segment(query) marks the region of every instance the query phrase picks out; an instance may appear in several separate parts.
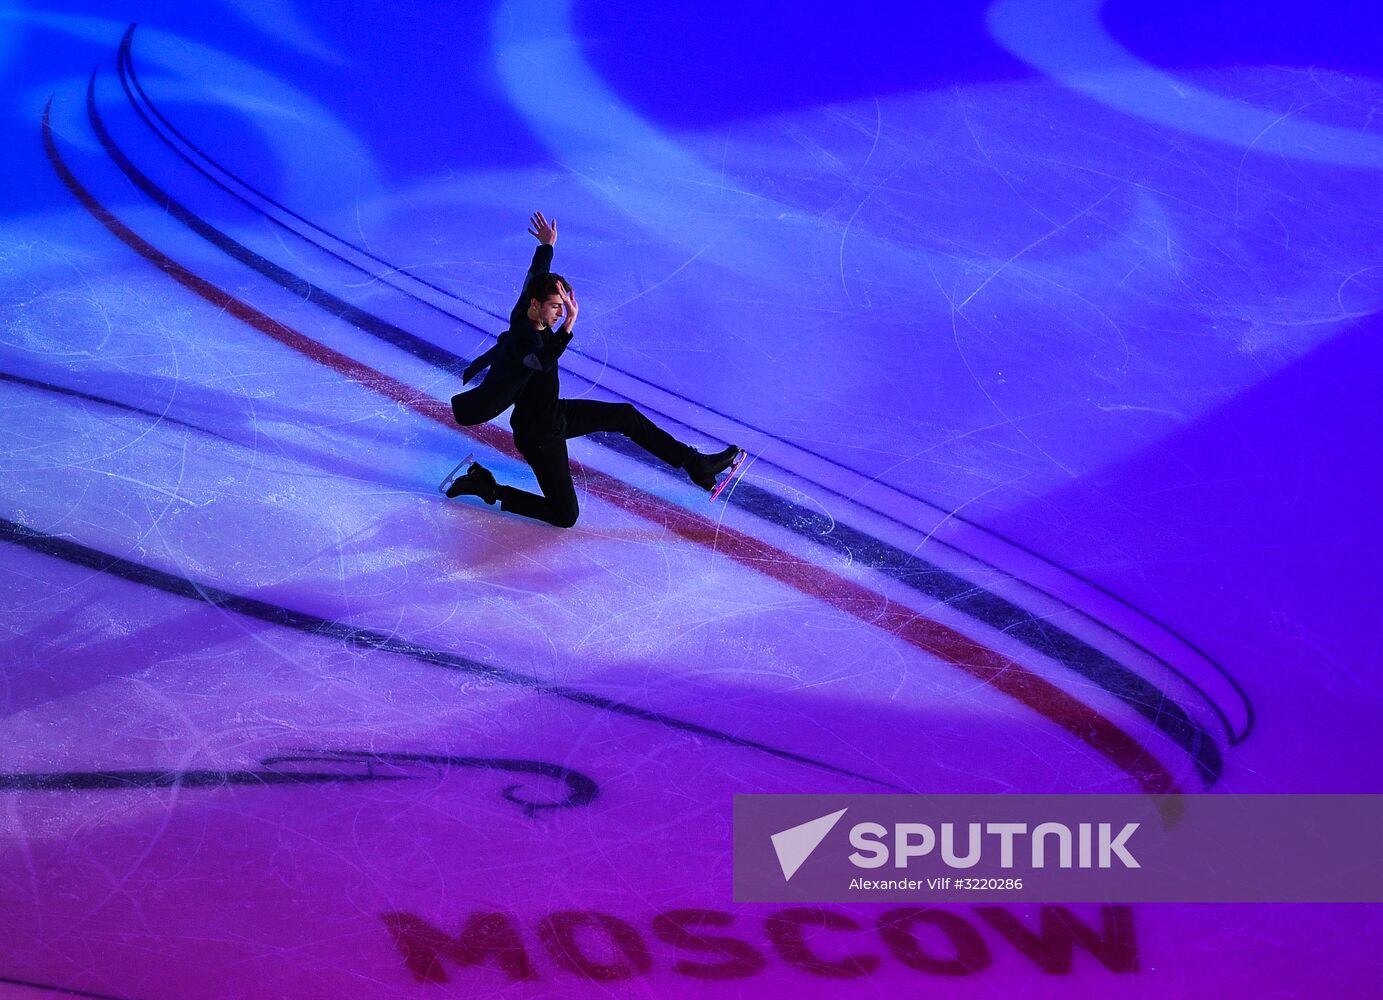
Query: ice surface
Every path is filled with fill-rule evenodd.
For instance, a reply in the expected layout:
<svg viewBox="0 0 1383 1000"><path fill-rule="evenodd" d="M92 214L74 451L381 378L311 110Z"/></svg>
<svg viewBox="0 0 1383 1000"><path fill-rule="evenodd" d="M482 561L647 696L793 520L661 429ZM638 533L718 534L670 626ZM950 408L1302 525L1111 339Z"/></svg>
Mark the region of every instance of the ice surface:
<svg viewBox="0 0 1383 1000"><path fill-rule="evenodd" d="M938 9L499 3L489 6L224 2L209 9L154 1L129 8L9 5L0 14L7 180L0 217L0 540L0 804L0 995L123 998L856 995L1358 995L1378 978L1383 909L1359 906L942 907L913 928L915 951L876 929L885 908L833 906L811 916L730 901L730 796L747 792L1378 792L1380 581L1377 312L1383 305L1383 72L1354 41L1379 26L1365 5L1342 5L1328 27L1271 4L1250 33L1189 4L1006 1ZM502 329L532 248L524 220L536 208L559 220L555 267L574 281L584 309L561 375L567 396L631 402L686 442L748 449L744 475L714 506L679 474L609 436L570 443L582 519L567 532L436 494L436 481L470 451L505 481L532 488L504 421L463 431L447 408L463 367ZM1168 25L1226 31L1214 58ZM511 948L466 953L484 935Z"/></svg>

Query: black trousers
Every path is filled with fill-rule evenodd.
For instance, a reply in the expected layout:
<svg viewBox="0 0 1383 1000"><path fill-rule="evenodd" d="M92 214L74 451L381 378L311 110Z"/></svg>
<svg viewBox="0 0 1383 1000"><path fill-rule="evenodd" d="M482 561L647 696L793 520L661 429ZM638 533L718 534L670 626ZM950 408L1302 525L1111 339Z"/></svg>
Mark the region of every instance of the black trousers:
<svg viewBox="0 0 1383 1000"><path fill-rule="evenodd" d="M690 448L648 420L633 404L561 399L559 403L565 417L566 427L564 436L515 429L514 443L535 474L541 495L506 486L499 486L498 495L503 510L565 528L575 525L579 515L579 506L570 470L566 440L597 432L616 432L622 434L672 467L681 468Z"/></svg>

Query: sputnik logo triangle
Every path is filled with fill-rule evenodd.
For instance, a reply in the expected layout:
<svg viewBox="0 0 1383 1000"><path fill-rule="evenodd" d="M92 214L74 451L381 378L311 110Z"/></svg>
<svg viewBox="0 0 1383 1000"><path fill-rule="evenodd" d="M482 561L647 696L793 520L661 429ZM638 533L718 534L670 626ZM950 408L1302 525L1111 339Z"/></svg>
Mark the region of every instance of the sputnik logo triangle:
<svg viewBox="0 0 1383 1000"><path fill-rule="evenodd" d="M834 827L848 809L842 809L834 813L823 816L772 835L771 839L785 879L790 880Z"/></svg>

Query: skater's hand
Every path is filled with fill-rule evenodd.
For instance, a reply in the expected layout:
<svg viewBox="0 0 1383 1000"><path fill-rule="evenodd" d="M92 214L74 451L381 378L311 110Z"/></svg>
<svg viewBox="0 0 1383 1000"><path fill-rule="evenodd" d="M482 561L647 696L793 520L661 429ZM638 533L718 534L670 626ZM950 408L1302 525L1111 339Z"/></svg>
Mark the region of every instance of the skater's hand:
<svg viewBox="0 0 1383 1000"><path fill-rule="evenodd" d="M576 320L579 308L572 288L559 281L558 286L558 292L564 307L566 315L562 327L569 333Z"/></svg>
<svg viewBox="0 0 1383 1000"><path fill-rule="evenodd" d="M541 243L551 246L555 245L555 241L557 237L557 229L555 217L549 224L541 212L534 212L531 217L528 232L537 238Z"/></svg>

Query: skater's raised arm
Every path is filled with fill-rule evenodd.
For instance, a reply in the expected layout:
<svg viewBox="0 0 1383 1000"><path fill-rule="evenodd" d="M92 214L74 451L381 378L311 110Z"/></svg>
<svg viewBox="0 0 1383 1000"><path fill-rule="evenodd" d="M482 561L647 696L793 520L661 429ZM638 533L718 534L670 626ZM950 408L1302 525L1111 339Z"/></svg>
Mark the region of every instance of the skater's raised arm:
<svg viewBox="0 0 1383 1000"><path fill-rule="evenodd" d="M511 312L511 326L521 320L528 310L530 295L530 287L536 278L550 272L557 232L555 219L547 221L541 212L535 212L531 217L528 232L539 240L517 302Z"/></svg>
<svg viewBox="0 0 1383 1000"><path fill-rule="evenodd" d="M555 245L555 241L557 237L557 221L555 217L550 223L546 220L541 212L534 212L530 219L529 233L537 238L541 244L551 247Z"/></svg>
<svg viewBox="0 0 1383 1000"><path fill-rule="evenodd" d="M536 249L517 302L511 311L511 327L523 320L527 313L532 295L532 287L536 280L549 273L553 254L552 245L540 244Z"/></svg>
<svg viewBox="0 0 1383 1000"><path fill-rule="evenodd" d="M467 365L462 373L465 385L487 368L489 372L480 385L452 397L453 415L461 426L471 426L492 419L513 403L536 371L546 371L554 365L571 338L570 325L574 317L574 309L569 307L565 329L552 329L561 318L566 300L560 293L571 291L560 275L553 274L550 269L557 232L556 220L549 221L538 211L531 216L528 232L538 240L519 298L511 312L509 328L500 335L496 344Z"/></svg>

